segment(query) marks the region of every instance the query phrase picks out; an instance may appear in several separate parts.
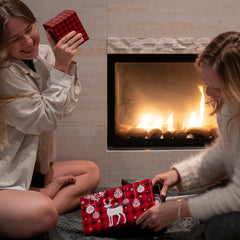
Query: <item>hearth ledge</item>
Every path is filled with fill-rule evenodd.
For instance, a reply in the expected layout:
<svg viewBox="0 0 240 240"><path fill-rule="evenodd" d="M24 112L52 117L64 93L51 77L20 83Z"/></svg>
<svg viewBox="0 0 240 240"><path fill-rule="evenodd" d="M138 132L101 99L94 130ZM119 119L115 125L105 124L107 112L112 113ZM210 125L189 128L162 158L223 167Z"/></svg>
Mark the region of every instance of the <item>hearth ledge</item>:
<svg viewBox="0 0 240 240"><path fill-rule="evenodd" d="M163 37L165 38L120 38L112 37L107 39L107 53L110 54L169 54L177 54L181 53L186 54L197 54L201 52L204 48L210 41L210 38L197 38L199 39L187 37L171 38Z"/></svg>

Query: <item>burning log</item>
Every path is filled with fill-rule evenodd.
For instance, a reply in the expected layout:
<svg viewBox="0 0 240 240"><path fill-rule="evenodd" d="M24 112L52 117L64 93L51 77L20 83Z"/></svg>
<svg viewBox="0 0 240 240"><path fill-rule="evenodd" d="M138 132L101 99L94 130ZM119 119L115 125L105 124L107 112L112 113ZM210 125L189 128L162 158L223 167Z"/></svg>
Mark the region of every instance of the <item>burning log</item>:
<svg viewBox="0 0 240 240"><path fill-rule="evenodd" d="M115 135L122 138L128 138L128 133L129 129L133 128L132 127L132 126L125 124L118 124L115 128Z"/></svg>
<svg viewBox="0 0 240 240"><path fill-rule="evenodd" d="M163 133L163 138L166 139L171 139L173 136L172 132L168 131L163 131L162 135Z"/></svg>
<svg viewBox="0 0 240 240"><path fill-rule="evenodd" d="M115 131L115 135L118 137L123 138L128 138L128 131L125 129L116 129Z"/></svg>
<svg viewBox="0 0 240 240"><path fill-rule="evenodd" d="M128 131L128 136L132 138L139 138L143 139L147 137L148 135L148 133L146 129L142 128L133 128Z"/></svg>
<svg viewBox="0 0 240 240"><path fill-rule="evenodd" d="M161 137L162 133L162 131L158 128L154 128L150 130L148 134L148 137L151 139L159 139Z"/></svg>
<svg viewBox="0 0 240 240"><path fill-rule="evenodd" d="M173 138L180 139L185 139L186 138L188 134L187 131L183 130L175 130L172 132Z"/></svg>
<svg viewBox="0 0 240 240"><path fill-rule="evenodd" d="M192 135L194 139L195 138L197 139L202 138L209 138L210 134L210 133L207 129L200 127L193 127L195 128L191 128L187 130L187 133Z"/></svg>

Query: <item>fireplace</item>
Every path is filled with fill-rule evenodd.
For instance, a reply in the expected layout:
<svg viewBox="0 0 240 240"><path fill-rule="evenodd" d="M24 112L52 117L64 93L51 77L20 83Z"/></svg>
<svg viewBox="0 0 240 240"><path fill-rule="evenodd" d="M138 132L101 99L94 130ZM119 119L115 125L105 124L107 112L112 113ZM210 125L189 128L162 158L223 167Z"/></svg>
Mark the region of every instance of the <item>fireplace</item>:
<svg viewBox="0 0 240 240"><path fill-rule="evenodd" d="M210 110L205 103L206 99L203 82L194 65L195 60L197 55L193 54L108 54L108 149L141 149L184 148L201 147L213 141L217 135L215 118L210 116Z"/></svg>

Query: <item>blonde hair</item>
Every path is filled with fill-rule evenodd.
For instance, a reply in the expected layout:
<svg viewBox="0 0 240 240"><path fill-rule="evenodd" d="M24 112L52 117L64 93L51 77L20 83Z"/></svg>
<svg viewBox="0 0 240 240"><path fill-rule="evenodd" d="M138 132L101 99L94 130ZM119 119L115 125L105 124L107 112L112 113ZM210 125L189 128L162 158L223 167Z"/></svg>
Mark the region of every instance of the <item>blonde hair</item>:
<svg viewBox="0 0 240 240"><path fill-rule="evenodd" d="M8 59L8 54L7 50L8 44L8 38L6 28L6 26L8 22L11 17L22 17L29 21L31 23L35 23L36 19L33 13L32 12L22 1L18 0L0 0L0 72L3 67L3 63ZM8 144L7 131L7 129L4 120L4 104L5 104L11 101L14 101L16 99L2 99L0 95L0 150L6 145ZM0 79L0 88L1 86L1 77Z"/></svg>
<svg viewBox="0 0 240 240"><path fill-rule="evenodd" d="M226 100L232 104L237 110L240 115L240 32L229 31L231 32L225 32L221 34L216 37L210 42L199 56L196 61L196 66L200 69L203 63L213 68L216 72L220 81L220 85L222 93L226 98ZM217 99L211 98L210 102L213 106L213 113L220 112L223 102Z"/></svg>

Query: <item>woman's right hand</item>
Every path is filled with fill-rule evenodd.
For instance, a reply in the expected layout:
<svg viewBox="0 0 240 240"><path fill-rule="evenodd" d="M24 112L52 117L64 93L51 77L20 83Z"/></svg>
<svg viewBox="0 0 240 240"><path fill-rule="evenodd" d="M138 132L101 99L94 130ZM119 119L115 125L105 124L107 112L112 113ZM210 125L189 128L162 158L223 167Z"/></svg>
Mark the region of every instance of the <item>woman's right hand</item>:
<svg viewBox="0 0 240 240"><path fill-rule="evenodd" d="M160 184L162 186L161 191L161 196L166 197L168 189L180 183L180 177L178 171L175 169L173 169L169 171L161 174L157 174L153 179L152 182L153 186L155 184Z"/></svg>
<svg viewBox="0 0 240 240"><path fill-rule="evenodd" d="M78 51L78 47L84 40L82 34L80 33L77 34L76 31L72 31L66 35L56 44L48 32L47 35L48 39L52 47L55 57L55 68L60 71L67 73L68 73L69 66L73 58L77 52Z"/></svg>

